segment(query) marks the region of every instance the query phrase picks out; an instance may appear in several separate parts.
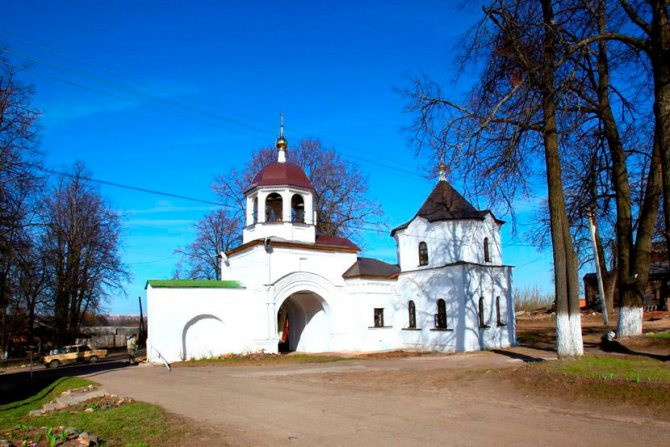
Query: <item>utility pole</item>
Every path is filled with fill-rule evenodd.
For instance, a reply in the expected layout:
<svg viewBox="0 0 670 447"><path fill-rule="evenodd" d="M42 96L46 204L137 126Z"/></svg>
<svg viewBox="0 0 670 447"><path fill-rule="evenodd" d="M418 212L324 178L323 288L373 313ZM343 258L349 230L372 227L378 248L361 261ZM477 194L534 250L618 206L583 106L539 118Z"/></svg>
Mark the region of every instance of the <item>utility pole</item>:
<svg viewBox="0 0 670 447"><path fill-rule="evenodd" d="M138 344L144 344L145 340L145 330L143 317L143 313L141 296L138 296L139 307L140 311L140 318L138 332L139 330L138 339Z"/></svg>
<svg viewBox="0 0 670 447"><path fill-rule="evenodd" d="M605 300L605 295L599 256L597 245L596 232L597 232L594 214L592 210L588 210L588 214L590 227L594 252L594 256L596 267L597 278L599 293L601 304L601 311L604 323L606 327L609 326L608 312Z"/></svg>

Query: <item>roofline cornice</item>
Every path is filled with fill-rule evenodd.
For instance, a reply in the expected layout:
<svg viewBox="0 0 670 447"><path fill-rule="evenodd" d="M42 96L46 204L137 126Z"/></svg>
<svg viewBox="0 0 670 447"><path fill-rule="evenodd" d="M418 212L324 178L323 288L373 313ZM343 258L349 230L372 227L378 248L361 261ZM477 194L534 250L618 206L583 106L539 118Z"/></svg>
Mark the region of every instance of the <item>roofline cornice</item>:
<svg viewBox="0 0 670 447"><path fill-rule="evenodd" d="M312 244L295 242L283 241L271 239L271 246L279 248L294 248L318 251L343 252L348 253L358 253L360 249L349 247L320 244ZM229 257L245 251L251 248L259 245L263 245L265 239L255 239L230 250L226 251L226 255Z"/></svg>
<svg viewBox="0 0 670 447"><path fill-rule="evenodd" d="M400 271L399 274L400 275L407 273L411 273L420 272L428 270L434 270L443 268L447 267L464 266L470 266L488 268L502 269L504 270L508 269L512 269L516 266L503 264L499 265L485 264L477 263L466 261L459 261L457 262L444 264L439 266L431 267L427 267L419 269L408 270Z"/></svg>
<svg viewBox="0 0 670 447"><path fill-rule="evenodd" d="M310 192L314 193L314 188L308 188L287 184L280 184L276 185L258 185L248 189L243 192L244 196L251 194L260 189L272 191L281 189L285 188L289 188L298 190L302 192Z"/></svg>

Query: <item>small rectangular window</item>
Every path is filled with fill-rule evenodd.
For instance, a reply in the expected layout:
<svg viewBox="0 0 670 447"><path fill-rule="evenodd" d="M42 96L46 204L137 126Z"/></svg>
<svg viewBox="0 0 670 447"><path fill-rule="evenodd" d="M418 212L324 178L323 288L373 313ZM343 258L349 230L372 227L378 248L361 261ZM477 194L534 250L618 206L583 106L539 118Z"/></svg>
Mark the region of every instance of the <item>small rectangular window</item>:
<svg viewBox="0 0 670 447"><path fill-rule="evenodd" d="M485 311L484 307L485 303L483 297L480 297L479 301L478 312L479 320L479 324L480 328L488 328L490 327L486 324L485 315Z"/></svg>
<svg viewBox="0 0 670 447"><path fill-rule="evenodd" d="M384 309L382 308L375 308L374 311L374 327L384 327Z"/></svg>
<svg viewBox="0 0 670 447"><path fill-rule="evenodd" d="M444 299L439 299L437 302L437 314L434 315L435 321L435 328L440 329L447 329L447 321L446 304Z"/></svg>
<svg viewBox="0 0 670 447"><path fill-rule="evenodd" d="M500 300L501 300L500 296L497 296L495 302L496 310L497 326L506 326L506 324L502 317Z"/></svg>

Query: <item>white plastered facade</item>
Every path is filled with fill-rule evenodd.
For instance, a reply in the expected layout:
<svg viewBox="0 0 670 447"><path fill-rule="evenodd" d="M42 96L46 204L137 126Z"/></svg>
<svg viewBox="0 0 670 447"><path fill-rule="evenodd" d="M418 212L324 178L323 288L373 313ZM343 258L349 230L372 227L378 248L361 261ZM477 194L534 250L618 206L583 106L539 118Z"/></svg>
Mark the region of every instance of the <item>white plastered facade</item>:
<svg viewBox="0 0 670 447"><path fill-rule="evenodd" d="M398 266L393 274L361 271L356 274L346 274L357 263L359 251L354 245L330 240L321 242L316 238L312 191L284 185L261 186L246 193L248 207L253 207L255 198L263 199L275 191L284 199L282 222L267 222L259 218L262 210L248 211L242 246L228 252L221 266L221 281L199 283L147 281L148 323L147 355L152 362L162 358L170 362L231 354L289 351L306 352L414 350L425 351L459 352L503 348L515 343L514 311L512 292L512 267L503 265L499 222L488 211L475 218L430 221L418 215L392 234L397 244ZM286 202L297 192L303 196L306 220L292 223ZM419 245L426 243L427 259L420 260ZM413 304L415 317L410 318L410 300ZM445 300L441 311L438 300ZM485 240L489 255L485 257Z"/></svg>

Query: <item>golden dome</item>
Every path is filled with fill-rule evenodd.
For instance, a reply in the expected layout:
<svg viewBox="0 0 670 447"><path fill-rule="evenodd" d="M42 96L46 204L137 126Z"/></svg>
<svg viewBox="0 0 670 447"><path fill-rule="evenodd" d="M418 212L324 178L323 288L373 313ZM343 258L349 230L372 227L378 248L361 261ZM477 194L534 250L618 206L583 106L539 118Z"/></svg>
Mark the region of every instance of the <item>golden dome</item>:
<svg viewBox="0 0 670 447"><path fill-rule="evenodd" d="M284 136L282 135L281 135L277 138L276 143L276 148L279 150L286 150L288 145L288 143Z"/></svg>

